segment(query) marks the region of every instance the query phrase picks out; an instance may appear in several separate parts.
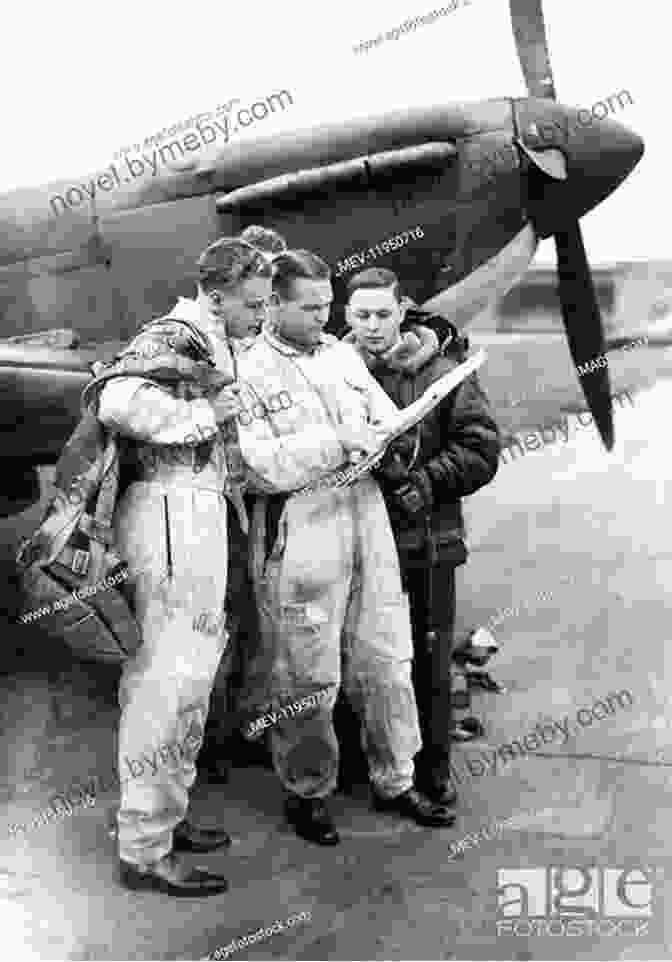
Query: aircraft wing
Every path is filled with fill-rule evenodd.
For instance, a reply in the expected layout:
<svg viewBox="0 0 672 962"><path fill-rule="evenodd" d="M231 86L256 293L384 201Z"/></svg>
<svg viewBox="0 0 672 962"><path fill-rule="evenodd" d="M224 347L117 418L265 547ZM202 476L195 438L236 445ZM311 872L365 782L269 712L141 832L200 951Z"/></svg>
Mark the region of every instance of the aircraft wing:
<svg viewBox="0 0 672 962"><path fill-rule="evenodd" d="M89 363L95 352L81 352L0 344L0 449L3 453L3 482L0 488L0 517L6 517L30 506L39 496L39 484L35 465L55 463L67 438L79 420L81 391L90 378Z"/></svg>

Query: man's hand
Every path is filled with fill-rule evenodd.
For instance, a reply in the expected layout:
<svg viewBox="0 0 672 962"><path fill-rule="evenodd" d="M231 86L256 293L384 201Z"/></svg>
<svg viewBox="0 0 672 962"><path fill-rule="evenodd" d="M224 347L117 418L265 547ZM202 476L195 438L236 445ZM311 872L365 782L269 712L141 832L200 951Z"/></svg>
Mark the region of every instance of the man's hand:
<svg viewBox="0 0 672 962"><path fill-rule="evenodd" d="M434 502L431 479L424 469L409 472L407 480L391 493L393 504L412 520L418 519L431 512Z"/></svg>
<svg viewBox="0 0 672 962"><path fill-rule="evenodd" d="M375 470L376 476L380 483L388 487L397 487L404 481L408 479L411 463L417 450L416 440L409 431L397 437L389 444L382 460Z"/></svg>
<svg viewBox="0 0 672 962"><path fill-rule="evenodd" d="M387 429L381 426L367 424L355 425L338 424L335 429L339 440L351 460L355 462L365 456L379 451L387 435Z"/></svg>
<svg viewBox="0 0 672 962"><path fill-rule="evenodd" d="M408 479L409 469L406 463L398 453L391 452L388 447L382 460L374 470L374 474L378 481L387 488L395 488Z"/></svg>
<svg viewBox="0 0 672 962"><path fill-rule="evenodd" d="M229 384L223 388L211 402L215 415L216 421L220 423L235 419L242 410L242 405L240 399L240 387L235 384Z"/></svg>
<svg viewBox="0 0 672 962"><path fill-rule="evenodd" d="M419 445L419 431L418 426L398 436L391 441L388 450L391 454L397 455L403 459L409 465L414 456Z"/></svg>

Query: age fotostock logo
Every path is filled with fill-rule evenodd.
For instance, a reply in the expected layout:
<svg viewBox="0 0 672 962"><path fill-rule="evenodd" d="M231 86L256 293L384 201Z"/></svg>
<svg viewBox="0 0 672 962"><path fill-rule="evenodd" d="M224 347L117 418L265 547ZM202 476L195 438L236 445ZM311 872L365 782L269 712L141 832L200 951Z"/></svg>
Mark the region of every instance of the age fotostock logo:
<svg viewBox="0 0 672 962"><path fill-rule="evenodd" d="M598 868L551 866L514 869L499 869L497 875L497 935L523 936L551 936L614 935L638 937L648 934L649 919L652 915L653 884L651 870L642 867Z"/></svg>

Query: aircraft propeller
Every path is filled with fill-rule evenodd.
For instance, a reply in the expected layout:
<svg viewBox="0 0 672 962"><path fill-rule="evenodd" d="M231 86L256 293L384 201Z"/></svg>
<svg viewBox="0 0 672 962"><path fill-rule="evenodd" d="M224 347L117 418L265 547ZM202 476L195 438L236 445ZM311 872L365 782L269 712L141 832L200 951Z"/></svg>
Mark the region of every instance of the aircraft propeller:
<svg viewBox="0 0 672 962"><path fill-rule="evenodd" d="M606 347L600 310L586 254L579 221L569 217L567 223L554 230L558 268L558 292L571 355L577 368L604 355ZM510 0L511 21L518 54L529 95L541 99L556 100L541 0ZM609 451L613 448L614 438L610 385L608 368L595 365L593 370L581 376L582 389L604 444Z"/></svg>

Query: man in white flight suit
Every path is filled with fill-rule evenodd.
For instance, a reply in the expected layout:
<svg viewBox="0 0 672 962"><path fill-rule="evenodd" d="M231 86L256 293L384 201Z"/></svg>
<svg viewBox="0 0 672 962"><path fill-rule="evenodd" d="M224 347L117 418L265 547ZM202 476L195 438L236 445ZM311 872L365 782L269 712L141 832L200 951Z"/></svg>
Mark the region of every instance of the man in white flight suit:
<svg viewBox="0 0 672 962"><path fill-rule="evenodd" d="M388 516L377 482L369 475L341 491L325 485L304 493L300 489L347 465L348 456L377 451L384 424L397 410L352 348L323 333L332 300L329 267L309 251L287 251L273 259L274 319L239 360L242 400L250 406L255 398L287 392L292 405L239 425L242 458L272 494L259 500L254 512L252 560L264 642L272 649L272 665L266 691L267 705L275 710L269 733L275 768L288 794L285 812L298 834L319 844L337 845L339 837L324 800L337 787L338 747L331 714L340 682L361 718L375 807L405 815L424 825L451 826L454 816L415 790L413 757L422 747L411 677L412 646L408 602L402 590L396 549ZM312 706L290 718L280 705L319 692L321 697L307 701Z"/></svg>
<svg viewBox="0 0 672 962"><path fill-rule="evenodd" d="M268 260L241 240L223 239L211 245L200 258L197 301L181 300L171 314L145 326L129 345L89 388L97 396L99 420L124 438L126 460L134 465L133 479L116 507L115 526L118 550L130 565L136 613L144 640L136 656L124 665L120 686L119 760L122 788L117 824L122 883L130 888L159 890L178 896L208 895L226 890L228 882L220 876L186 867L175 852L206 852L228 843L227 833L198 829L185 821L190 789L196 776L195 762L202 740L212 683L227 641L224 613L227 565L227 449L220 430L241 411L236 387L221 386L235 379L235 361L227 337L256 335L265 319L271 292Z"/></svg>

